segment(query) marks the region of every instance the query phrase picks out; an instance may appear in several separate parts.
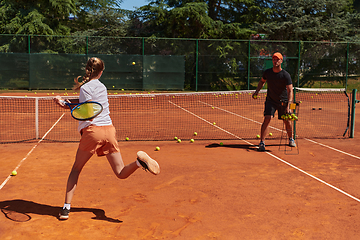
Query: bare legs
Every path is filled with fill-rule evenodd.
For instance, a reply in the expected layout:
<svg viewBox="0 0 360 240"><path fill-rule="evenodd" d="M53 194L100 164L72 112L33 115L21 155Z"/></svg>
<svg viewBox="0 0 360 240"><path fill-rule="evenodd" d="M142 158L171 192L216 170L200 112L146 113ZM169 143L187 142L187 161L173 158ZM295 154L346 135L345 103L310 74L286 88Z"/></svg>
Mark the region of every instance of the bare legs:
<svg viewBox="0 0 360 240"><path fill-rule="evenodd" d="M261 127L261 133L260 137L261 141L264 141L266 136L267 128L271 120L271 115L266 115L265 117L264 115L264 120Z"/></svg>
<svg viewBox="0 0 360 240"><path fill-rule="evenodd" d="M121 179L125 179L131 175L133 173L139 168L135 161L125 166L124 165L120 152L115 152L117 153L114 153L106 155L107 158L116 176Z"/></svg>
<svg viewBox="0 0 360 240"><path fill-rule="evenodd" d="M66 190L65 203L70 204L72 200L77 184L79 176L83 168L87 162L92 156L93 154L78 149L74 163L71 171L68 178L67 186ZM114 153L106 155L107 158L116 176L121 179L124 179L128 177L139 168L135 162L129 164L125 166L124 165L120 152L116 152L118 153Z"/></svg>
<svg viewBox="0 0 360 240"><path fill-rule="evenodd" d="M266 136L267 129L269 124L271 120L271 115L266 115L264 118L264 120L261 127L261 131L260 140L263 141L265 140ZM291 125L289 120L283 120L289 138L292 138L292 130Z"/></svg>

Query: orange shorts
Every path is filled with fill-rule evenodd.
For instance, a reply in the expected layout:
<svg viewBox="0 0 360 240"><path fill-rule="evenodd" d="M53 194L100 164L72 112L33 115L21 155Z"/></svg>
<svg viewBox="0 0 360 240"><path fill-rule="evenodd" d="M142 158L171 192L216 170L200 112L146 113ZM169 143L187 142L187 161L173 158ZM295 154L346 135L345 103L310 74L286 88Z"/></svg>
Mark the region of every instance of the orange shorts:
<svg viewBox="0 0 360 240"><path fill-rule="evenodd" d="M109 154L109 153L120 152L120 151L116 137L116 131L114 125L102 126L95 126L91 125L81 130L81 137L79 145L79 149L85 151L95 154L95 153L99 156L103 156Z"/></svg>

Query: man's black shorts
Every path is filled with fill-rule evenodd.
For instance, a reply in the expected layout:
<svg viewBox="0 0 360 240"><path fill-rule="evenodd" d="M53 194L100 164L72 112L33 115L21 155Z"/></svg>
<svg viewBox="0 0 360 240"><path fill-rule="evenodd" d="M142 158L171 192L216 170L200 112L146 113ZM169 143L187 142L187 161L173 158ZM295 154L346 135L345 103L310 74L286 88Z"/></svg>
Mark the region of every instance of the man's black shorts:
<svg viewBox="0 0 360 240"><path fill-rule="evenodd" d="M287 102L275 103L271 101L265 101L265 103L264 116L268 115L272 115L270 116L274 117L276 111L278 111L278 119L281 119L281 116L285 114L286 114L287 106Z"/></svg>

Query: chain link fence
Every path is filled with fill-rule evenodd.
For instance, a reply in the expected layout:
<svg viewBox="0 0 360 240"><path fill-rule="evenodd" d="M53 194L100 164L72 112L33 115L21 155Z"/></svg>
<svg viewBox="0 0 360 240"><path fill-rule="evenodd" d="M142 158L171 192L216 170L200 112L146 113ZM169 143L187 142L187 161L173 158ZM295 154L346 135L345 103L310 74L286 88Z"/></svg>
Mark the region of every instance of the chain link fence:
<svg viewBox="0 0 360 240"><path fill-rule="evenodd" d="M360 43L348 43L288 41L243 40L212 40L190 39L139 38L64 36L4 35L0 35L0 89L25 89L29 90L44 89L59 89L72 88L73 78L84 73L84 65L89 57L96 56L104 60L106 68L102 77L102 81L108 88L115 89L138 90L216 91L231 90L248 90L255 89L264 69L272 67L271 57L274 52L281 52L284 57L283 68L291 74L294 86L324 88L332 87L337 88L358 88L360 84L358 80L360 67Z"/></svg>

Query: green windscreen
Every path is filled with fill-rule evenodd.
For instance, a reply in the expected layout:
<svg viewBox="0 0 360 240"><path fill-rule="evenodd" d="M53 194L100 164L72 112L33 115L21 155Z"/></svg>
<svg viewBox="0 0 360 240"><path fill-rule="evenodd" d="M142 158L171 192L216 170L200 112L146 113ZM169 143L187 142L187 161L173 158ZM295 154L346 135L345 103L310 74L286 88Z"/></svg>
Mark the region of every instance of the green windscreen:
<svg viewBox="0 0 360 240"><path fill-rule="evenodd" d="M83 76L87 59L93 55L72 54L37 54L1 53L0 64L0 88L19 89L70 89L73 85L73 79L78 76ZM105 70L100 80L110 89L145 90L184 90L185 74L185 61L184 56L167 56L163 55L157 56L127 55L103 55L99 54L94 56L101 58L105 64Z"/></svg>
<svg viewBox="0 0 360 240"><path fill-rule="evenodd" d="M185 72L185 61L183 56L144 56L144 70L143 89L173 90L184 90Z"/></svg>

